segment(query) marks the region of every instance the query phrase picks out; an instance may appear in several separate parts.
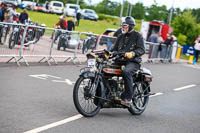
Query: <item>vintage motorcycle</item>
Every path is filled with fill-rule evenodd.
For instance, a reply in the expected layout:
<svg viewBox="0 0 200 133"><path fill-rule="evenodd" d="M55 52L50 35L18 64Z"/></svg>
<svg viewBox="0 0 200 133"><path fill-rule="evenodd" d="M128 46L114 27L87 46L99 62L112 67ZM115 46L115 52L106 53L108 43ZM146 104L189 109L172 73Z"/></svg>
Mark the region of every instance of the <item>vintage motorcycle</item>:
<svg viewBox="0 0 200 133"><path fill-rule="evenodd" d="M73 91L73 98L74 104L79 113L86 117L92 117L96 115L102 108L123 108L128 109L129 112L134 115L138 115L142 114L145 110L151 94L150 85L152 81L152 75L149 69L143 68L139 70L133 75L134 83L133 85L134 95L132 99L132 105L128 106L121 104L118 99L120 99L122 94L125 89L124 81L122 77L122 71L124 66L123 63L119 65L116 65L117 61L121 61L119 60L125 57L123 52L115 54L110 54L108 51L104 50L102 51L93 51L93 53L87 54L88 63L88 67L80 69L81 73L78 79L75 84Z"/></svg>

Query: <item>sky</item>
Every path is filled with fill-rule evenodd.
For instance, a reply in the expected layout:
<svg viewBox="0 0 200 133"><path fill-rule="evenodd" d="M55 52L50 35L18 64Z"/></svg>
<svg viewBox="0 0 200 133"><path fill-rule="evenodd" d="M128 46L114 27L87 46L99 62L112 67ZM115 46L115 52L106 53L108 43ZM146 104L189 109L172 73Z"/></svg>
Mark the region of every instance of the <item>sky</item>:
<svg viewBox="0 0 200 133"><path fill-rule="evenodd" d="M176 8L180 8L182 10L186 8L200 8L200 0L160 0L155 0L158 4L159 6L164 5L166 5L168 9L172 7L172 6L173 4L175 9ZM128 0L130 3L134 4L138 2L140 2L144 4L144 6L152 6L150 5L154 4L154 0ZM96 4L104 0L92 0L92 4ZM110 0L112 1L119 2L120 2L121 4L122 0ZM85 0L86 2L88 1L86 0ZM174 1L174 5L173 3L173 1Z"/></svg>

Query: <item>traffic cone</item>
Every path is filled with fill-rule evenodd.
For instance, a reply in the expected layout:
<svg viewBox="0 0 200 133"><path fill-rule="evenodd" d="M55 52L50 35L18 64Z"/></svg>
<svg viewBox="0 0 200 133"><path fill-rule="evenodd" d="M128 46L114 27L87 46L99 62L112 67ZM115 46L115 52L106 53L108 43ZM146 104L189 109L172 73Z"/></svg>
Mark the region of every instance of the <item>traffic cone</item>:
<svg viewBox="0 0 200 133"><path fill-rule="evenodd" d="M195 56L191 55L190 54L188 64L193 64L193 61L194 57Z"/></svg>

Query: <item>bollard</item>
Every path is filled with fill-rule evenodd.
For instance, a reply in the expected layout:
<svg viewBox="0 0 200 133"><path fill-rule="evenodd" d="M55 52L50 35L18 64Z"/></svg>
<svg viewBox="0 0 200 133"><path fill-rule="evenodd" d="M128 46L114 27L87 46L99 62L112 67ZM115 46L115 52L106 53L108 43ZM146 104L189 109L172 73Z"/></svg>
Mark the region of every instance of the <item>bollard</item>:
<svg viewBox="0 0 200 133"><path fill-rule="evenodd" d="M195 64L196 63L196 59L195 57L192 64Z"/></svg>
<svg viewBox="0 0 200 133"><path fill-rule="evenodd" d="M188 64L193 64L193 61L194 57L195 56L191 55L190 54Z"/></svg>
<svg viewBox="0 0 200 133"><path fill-rule="evenodd" d="M180 59L181 53L182 48L180 47L178 47L177 54L176 55L176 59Z"/></svg>

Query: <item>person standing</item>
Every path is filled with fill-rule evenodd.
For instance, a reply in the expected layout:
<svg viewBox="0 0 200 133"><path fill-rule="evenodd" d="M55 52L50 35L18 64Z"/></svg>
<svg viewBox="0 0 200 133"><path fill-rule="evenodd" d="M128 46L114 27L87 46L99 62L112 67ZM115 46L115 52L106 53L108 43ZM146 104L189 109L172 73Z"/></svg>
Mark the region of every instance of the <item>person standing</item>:
<svg viewBox="0 0 200 133"><path fill-rule="evenodd" d="M68 22L68 26L67 30L70 31L75 30L75 25L72 19L71 17L70 20L68 20L67 24Z"/></svg>
<svg viewBox="0 0 200 133"><path fill-rule="evenodd" d="M77 19L76 25L79 26L79 21L80 23L81 14L79 10L76 15L76 21Z"/></svg>
<svg viewBox="0 0 200 133"><path fill-rule="evenodd" d="M195 47L196 52L195 57L197 63L198 61L200 50L200 40L196 40L195 43L194 49Z"/></svg>
<svg viewBox="0 0 200 133"><path fill-rule="evenodd" d="M24 9L24 11L20 14L19 19L20 23L24 24L26 19L27 21L28 19L28 14L26 9Z"/></svg>

